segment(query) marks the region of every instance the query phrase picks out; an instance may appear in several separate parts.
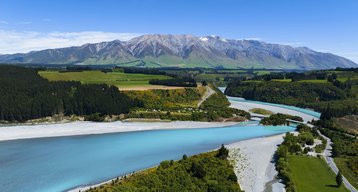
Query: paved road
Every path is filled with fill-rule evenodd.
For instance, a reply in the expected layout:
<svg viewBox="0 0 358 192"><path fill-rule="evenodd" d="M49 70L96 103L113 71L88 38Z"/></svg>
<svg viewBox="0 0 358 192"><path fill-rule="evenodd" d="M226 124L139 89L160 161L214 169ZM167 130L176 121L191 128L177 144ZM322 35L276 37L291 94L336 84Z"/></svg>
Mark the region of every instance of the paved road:
<svg viewBox="0 0 358 192"><path fill-rule="evenodd" d="M338 169L332 157L331 158L332 149L332 145L333 143L330 138L329 138L325 136L319 131L318 130L319 135L320 135L327 140L327 144L325 149L323 153L323 156L325 160L329 166L334 172L336 174L338 173ZM343 175L343 182L344 184L347 188L349 190L352 192L358 192L349 182Z"/></svg>
<svg viewBox="0 0 358 192"><path fill-rule="evenodd" d="M212 95L216 92L209 86L205 86L206 90L206 92L199 103L198 104L197 106L200 107L201 104Z"/></svg>

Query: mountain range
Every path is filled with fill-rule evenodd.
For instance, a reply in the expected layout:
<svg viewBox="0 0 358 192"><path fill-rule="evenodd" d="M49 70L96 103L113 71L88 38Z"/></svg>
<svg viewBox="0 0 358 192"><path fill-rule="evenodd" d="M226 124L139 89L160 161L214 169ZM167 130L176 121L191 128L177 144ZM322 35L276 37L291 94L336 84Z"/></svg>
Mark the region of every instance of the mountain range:
<svg viewBox="0 0 358 192"><path fill-rule="evenodd" d="M120 66L155 67L193 67L216 68L256 68L279 69L302 69L306 70L317 69L325 69L339 67L358 67L356 63L342 57L328 53L317 52L305 47L293 47L288 45L272 44L254 40L237 40L227 39L216 36L208 36L198 37L191 35L167 35L156 34L152 35L145 35L139 36L127 41L115 41L87 44L80 46L34 51L27 53L23 53L0 55L0 63L38 64L116 64Z"/></svg>

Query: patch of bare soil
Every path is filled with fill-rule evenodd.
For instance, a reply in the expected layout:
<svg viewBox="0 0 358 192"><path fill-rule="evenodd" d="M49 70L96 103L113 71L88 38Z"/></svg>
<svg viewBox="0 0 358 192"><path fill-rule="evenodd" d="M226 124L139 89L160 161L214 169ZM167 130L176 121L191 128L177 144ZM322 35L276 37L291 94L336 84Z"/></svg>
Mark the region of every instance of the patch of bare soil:
<svg viewBox="0 0 358 192"><path fill-rule="evenodd" d="M336 119L334 120L337 127L339 127L348 132L354 134L358 134L358 115L351 115L342 117L338 118L334 118Z"/></svg>

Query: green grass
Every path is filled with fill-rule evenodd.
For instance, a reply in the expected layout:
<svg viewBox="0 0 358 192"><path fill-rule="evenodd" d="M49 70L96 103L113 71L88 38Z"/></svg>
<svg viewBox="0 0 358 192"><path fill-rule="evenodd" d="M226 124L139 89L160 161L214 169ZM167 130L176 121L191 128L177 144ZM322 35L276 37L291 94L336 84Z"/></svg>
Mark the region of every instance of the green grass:
<svg viewBox="0 0 358 192"><path fill-rule="evenodd" d="M358 74L352 71L334 71L335 74L336 73L338 77L337 79L340 81L346 81L350 78L352 80L357 80L358 78ZM331 72L332 74L333 72L333 71Z"/></svg>
<svg viewBox="0 0 358 192"><path fill-rule="evenodd" d="M230 74L209 74L203 73L205 74L200 74L195 77L199 79L211 80L215 80L217 78L221 79L219 80L224 80L225 77L234 77L232 78L244 76L245 75L232 73Z"/></svg>
<svg viewBox="0 0 358 192"><path fill-rule="evenodd" d="M337 79L342 82L344 82L348 80L350 78L352 80L357 80L358 78L358 76L349 76L347 77L338 77Z"/></svg>
<svg viewBox="0 0 358 192"><path fill-rule="evenodd" d="M274 113L272 111L260 108L254 108L249 110L250 112L264 115L270 115Z"/></svg>
<svg viewBox="0 0 358 192"><path fill-rule="evenodd" d="M279 82L290 82L293 80L289 79L273 79L270 81Z"/></svg>
<svg viewBox="0 0 358 192"><path fill-rule="evenodd" d="M254 72L258 75L262 75L269 74L272 72L263 70L259 70Z"/></svg>
<svg viewBox="0 0 358 192"><path fill-rule="evenodd" d="M301 80L297 82L315 83L327 83L327 80L323 79L325 80L315 79L311 79L307 80Z"/></svg>
<svg viewBox="0 0 358 192"><path fill-rule="evenodd" d="M264 81L258 80L246 80L245 82L259 83L263 82Z"/></svg>
<svg viewBox="0 0 358 192"><path fill-rule="evenodd" d="M73 72L69 72L61 73L57 71L40 71L39 74L43 77L51 81L58 81L62 80L67 81L79 81L82 83L94 84L98 84L105 83L103 84L113 85L124 88L124 87L128 87L147 86L149 85L148 81L152 79L168 79L172 77L161 75L137 74L132 74L120 72L114 72L104 73L100 71L93 71Z"/></svg>
<svg viewBox="0 0 358 192"><path fill-rule="evenodd" d="M335 178L335 174L330 169L324 160L317 158L313 157L292 155L293 156L289 156L288 160L294 183L298 192L340 192L349 191L342 185L339 189L336 185Z"/></svg>
<svg viewBox="0 0 358 192"><path fill-rule="evenodd" d="M358 188L358 176L349 168L347 164L349 160L350 159L344 158L340 158L336 157L338 158L334 158L334 160L337 166L341 171L344 176L357 190Z"/></svg>
<svg viewBox="0 0 358 192"><path fill-rule="evenodd" d="M247 72L247 70L239 69L229 69L231 70L228 69L226 70L219 70L220 73L224 72L231 73L235 73L239 72L242 73Z"/></svg>

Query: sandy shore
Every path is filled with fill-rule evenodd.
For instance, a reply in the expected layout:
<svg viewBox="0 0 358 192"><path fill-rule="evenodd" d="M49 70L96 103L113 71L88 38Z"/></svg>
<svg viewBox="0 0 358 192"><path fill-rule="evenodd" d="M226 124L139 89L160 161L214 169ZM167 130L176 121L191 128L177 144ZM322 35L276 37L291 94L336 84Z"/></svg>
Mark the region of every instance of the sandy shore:
<svg viewBox="0 0 358 192"><path fill-rule="evenodd" d="M230 151L230 159L234 162L235 166L235 173L237 174L239 185L240 183L241 188L247 192L261 192L265 191L270 192L270 191L279 192L284 191L284 185L278 182L276 178L277 172L275 168L274 162L272 162L274 153L275 153L278 144L282 143L284 134L274 136L258 138L242 141L228 145L226 146Z"/></svg>
<svg viewBox="0 0 358 192"><path fill-rule="evenodd" d="M238 124L238 122L206 122L184 121L160 122L123 122L119 121L113 122L103 122L97 123L95 122L78 121L69 123L49 124L26 125L4 126L0 126L0 141L30 138L52 137L61 136L83 135L94 134L112 133L117 132L139 131L146 130L169 129L199 128L223 127Z"/></svg>

